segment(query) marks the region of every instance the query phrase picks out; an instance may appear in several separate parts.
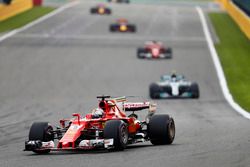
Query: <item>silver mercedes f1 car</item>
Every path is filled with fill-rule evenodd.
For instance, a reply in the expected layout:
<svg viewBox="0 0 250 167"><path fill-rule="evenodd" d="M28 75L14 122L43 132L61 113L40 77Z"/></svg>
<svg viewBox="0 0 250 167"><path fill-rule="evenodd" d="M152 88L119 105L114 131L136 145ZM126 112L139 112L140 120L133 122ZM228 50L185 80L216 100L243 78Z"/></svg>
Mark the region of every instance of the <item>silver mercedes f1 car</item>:
<svg viewBox="0 0 250 167"><path fill-rule="evenodd" d="M179 75L174 74L170 75L163 75L161 76L161 80L158 82L152 83L149 88L149 92L150 96L152 99L171 98L199 98L199 87L197 83L195 82L191 82L187 80L186 79L183 75Z"/></svg>

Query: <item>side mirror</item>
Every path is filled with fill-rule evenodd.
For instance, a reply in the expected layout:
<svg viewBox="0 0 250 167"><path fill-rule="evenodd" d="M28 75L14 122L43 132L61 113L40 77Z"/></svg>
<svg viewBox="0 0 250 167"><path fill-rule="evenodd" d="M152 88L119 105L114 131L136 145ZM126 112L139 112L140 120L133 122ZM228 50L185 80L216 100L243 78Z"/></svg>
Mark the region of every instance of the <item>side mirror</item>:
<svg viewBox="0 0 250 167"><path fill-rule="evenodd" d="M80 114L78 113L73 113L72 116L77 117L78 123L80 126Z"/></svg>

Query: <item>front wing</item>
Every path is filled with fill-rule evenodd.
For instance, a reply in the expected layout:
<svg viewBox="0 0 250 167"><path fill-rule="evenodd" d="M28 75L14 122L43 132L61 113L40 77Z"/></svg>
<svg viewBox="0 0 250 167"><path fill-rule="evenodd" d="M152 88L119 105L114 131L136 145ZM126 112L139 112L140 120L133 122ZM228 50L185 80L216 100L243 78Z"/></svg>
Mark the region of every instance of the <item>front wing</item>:
<svg viewBox="0 0 250 167"><path fill-rule="evenodd" d="M25 143L25 147L24 151L35 151L46 150L55 151L80 150L100 149L109 149L113 148L114 142L114 140L112 139L94 139L90 140L82 140L77 147L73 148L72 147L62 148L56 148L55 145L54 141L43 142L39 140L33 141L26 141Z"/></svg>

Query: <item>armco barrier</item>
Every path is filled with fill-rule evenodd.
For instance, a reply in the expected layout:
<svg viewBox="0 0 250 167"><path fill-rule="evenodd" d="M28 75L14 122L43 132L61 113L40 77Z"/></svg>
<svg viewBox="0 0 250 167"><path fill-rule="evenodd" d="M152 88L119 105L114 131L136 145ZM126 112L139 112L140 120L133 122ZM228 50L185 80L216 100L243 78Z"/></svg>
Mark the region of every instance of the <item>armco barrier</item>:
<svg viewBox="0 0 250 167"><path fill-rule="evenodd" d="M239 26L241 30L245 33L248 38L250 39L250 17L236 5L230 0L219 0L219 2L221 2L226 10L227 10L230 15Z"/></svg>
<svg viewBox="0 0 250 167"><path fill-rule="evenodd" d="M33 3L32 0L13 0L10 5L0 4L0 21L2 21L8 18L16 15L17 14L27 10L33 7Z"/></svg>

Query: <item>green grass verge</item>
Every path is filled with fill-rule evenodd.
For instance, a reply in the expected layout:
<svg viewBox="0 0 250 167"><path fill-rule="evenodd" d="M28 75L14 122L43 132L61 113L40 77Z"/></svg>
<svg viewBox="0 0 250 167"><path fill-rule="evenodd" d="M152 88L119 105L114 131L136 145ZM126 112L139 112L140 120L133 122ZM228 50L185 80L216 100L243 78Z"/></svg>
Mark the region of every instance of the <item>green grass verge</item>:
<svg viewBox="0 0 250 167"><path fill-rule="evenodd" d="M31 9L15 16L8 19L0 22L0 33L3 32L9 31L23 26L28 23L31 22L36 19L54 10L54 8L50 7L35 7Z"/></svg>
<svg viewBox="0 0 250 167"><path fill-rule="evenodd" d="M220 41L219 43L215 45L223 68L231 94L232 94L235 101L246 110L250 112L250 40L244 35L236 24L231 18L228 14L222 13L210 13L209 16L213 24Z"/></svg>

